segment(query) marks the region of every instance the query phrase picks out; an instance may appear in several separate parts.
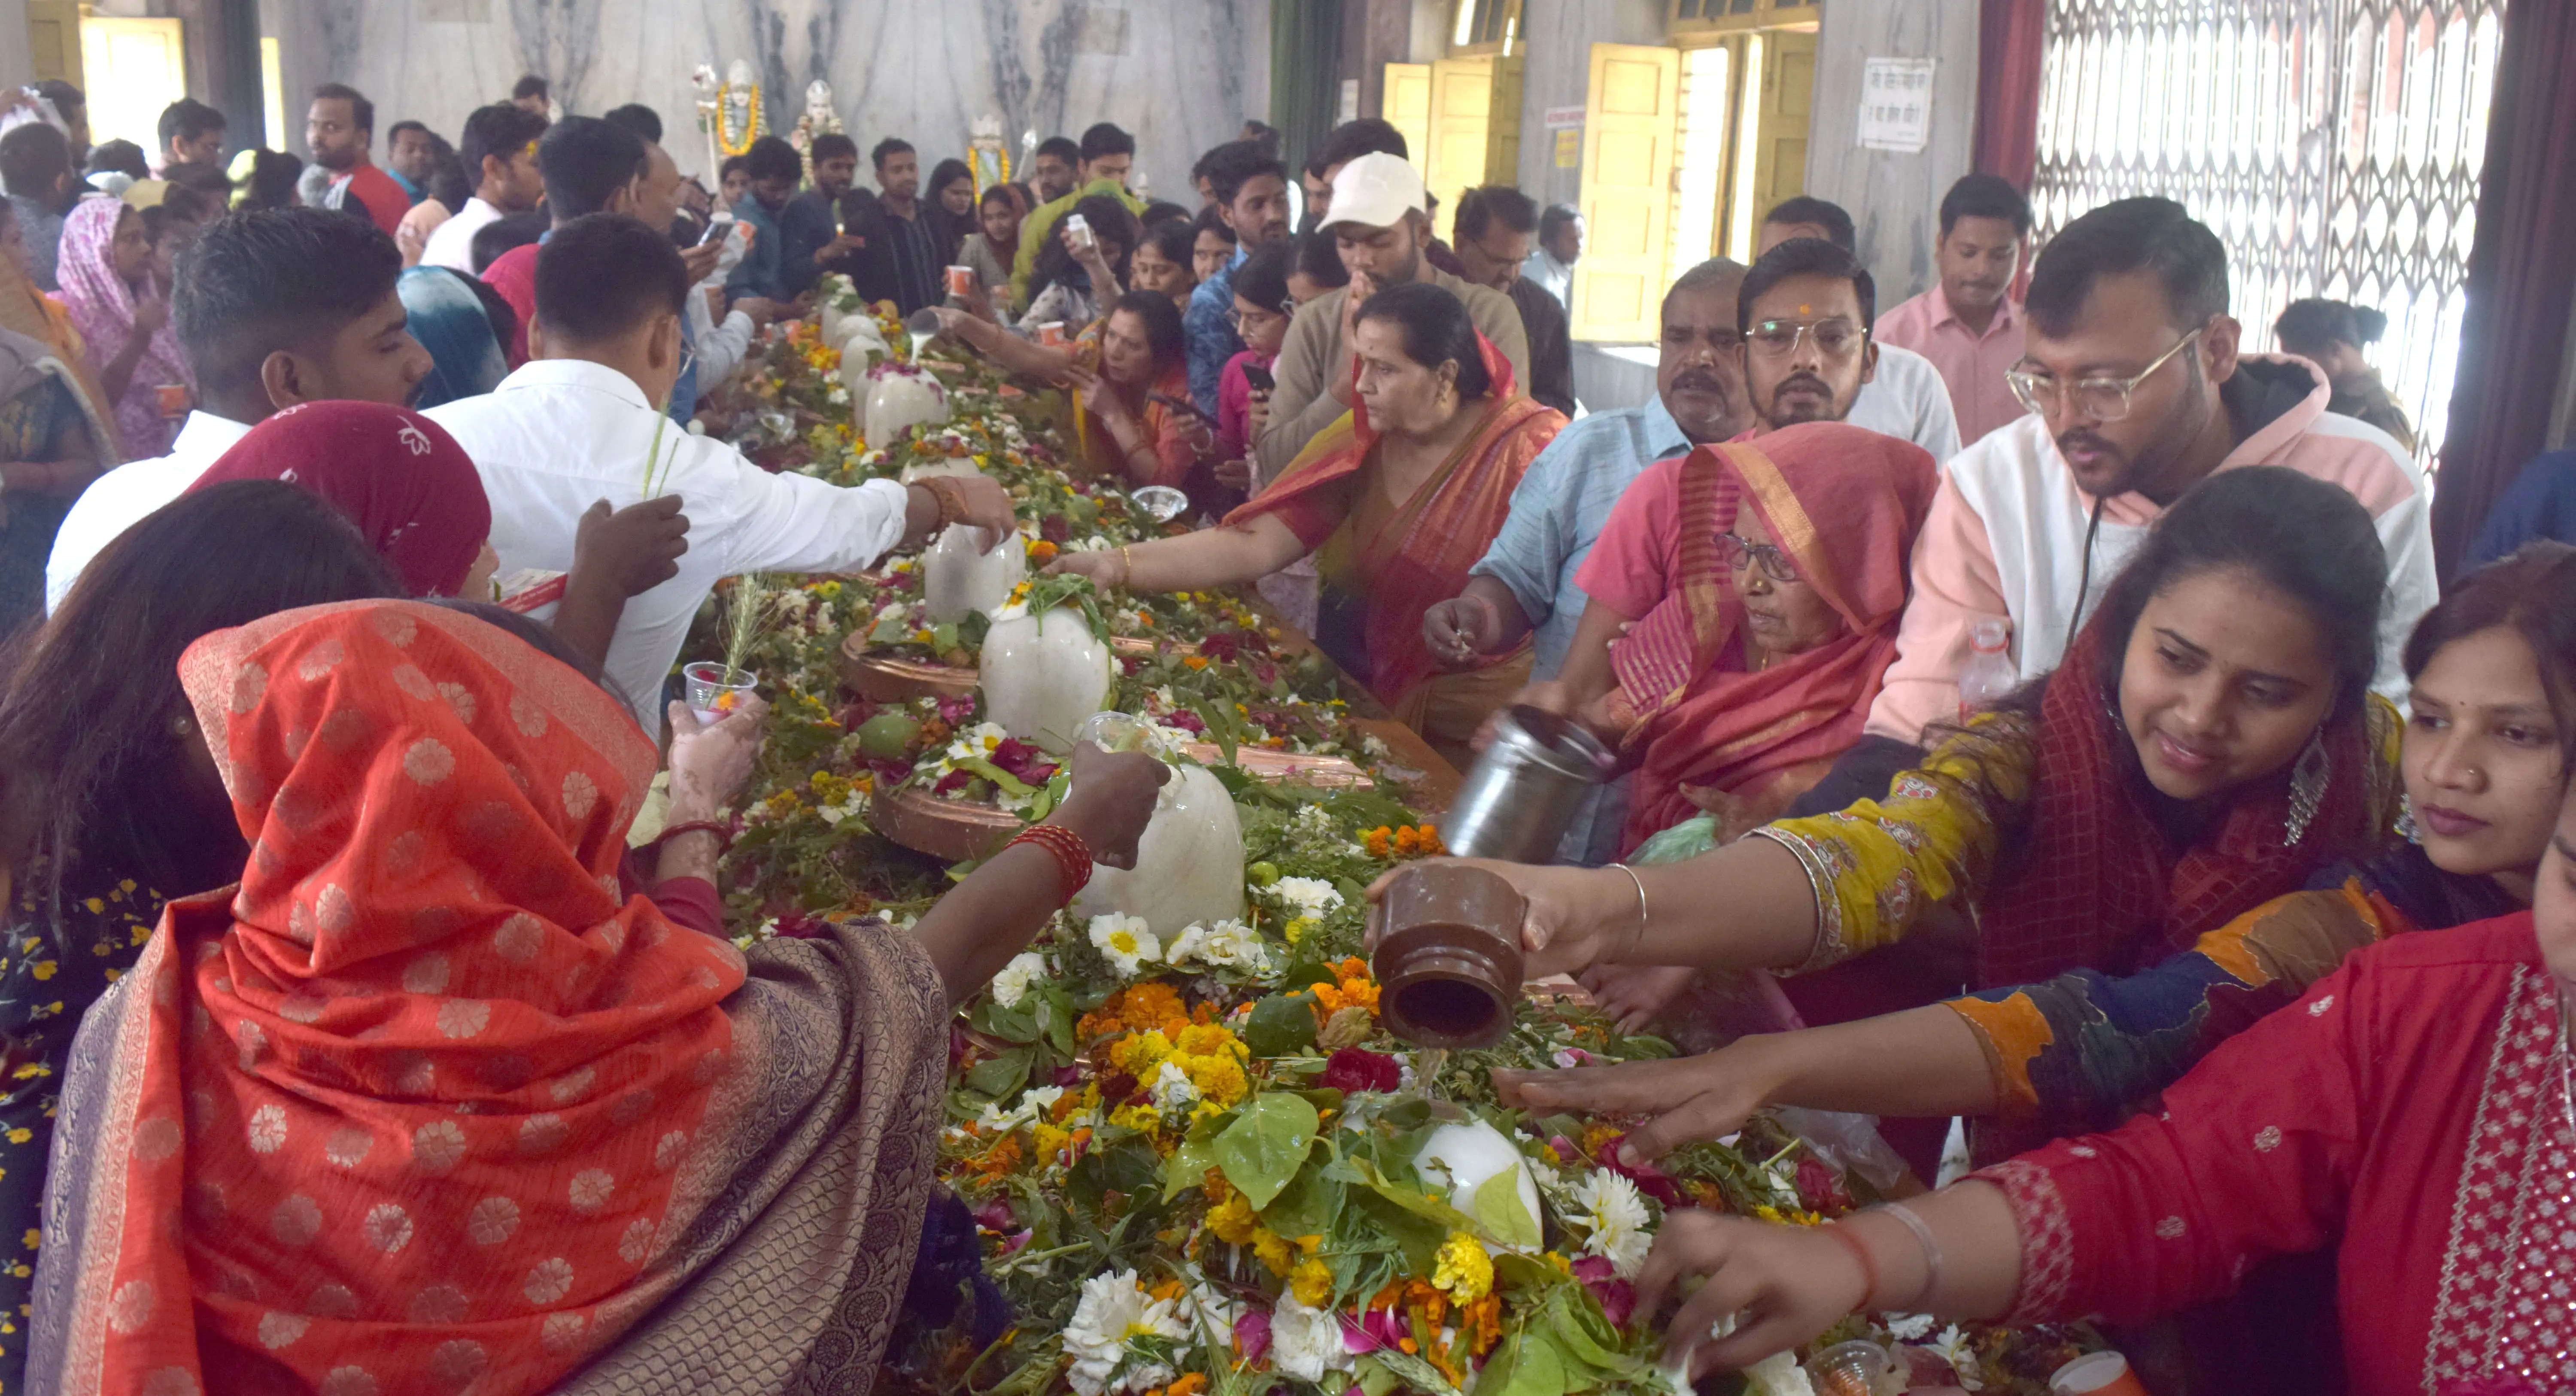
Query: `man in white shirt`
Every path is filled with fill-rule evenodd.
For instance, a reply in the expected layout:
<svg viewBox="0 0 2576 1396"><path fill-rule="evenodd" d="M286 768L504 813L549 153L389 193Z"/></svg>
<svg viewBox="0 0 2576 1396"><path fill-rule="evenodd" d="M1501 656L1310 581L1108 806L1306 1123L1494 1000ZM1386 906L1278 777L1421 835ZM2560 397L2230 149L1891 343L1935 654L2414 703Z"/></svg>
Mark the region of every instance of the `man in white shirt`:
<svg viewBox="0 0 2576 1396"><path fill-rule="evenodd" d="M1841 420L1916 443L1941 462L1958 452L1962 444L1950 391L1936 364L1916 351L1884 342L1873 333L1871 370ZM1766 255L1786 241L1803 238L1823 239L1856 259L1855 229L1847 212L1829 201L1804 195L1785 200L1770 211L1759 231L1758 251Z"/></svg>
<svg viewBox="0 0 2576 1396"><path fill-rule="evenodd" d="M504 216L535 210L545 189L537 158L537 145L549 125L544 118L507 102L478 107L465 121L459 152L460 161L477 182L473 196L430 234L421 257L421 265L445 267L472 277L476 272L471 256L474 233Z"/></svg>
<svg viewBox="0 0 2576 1396"><path fill-rule="evenodd" d="M919 543L950 522L982 526L1004 546L1015 546L1010 498L986 477L956 477L908 487L886 479L842 489L795 473L769 475L722 441L681 432L655 410L678 376L688 272L669 239L625 214L587 215L558 226L537 259L530 362L490 394L451 403L428 412L474 457L493 511L492 540L503 576L520 569L569 570L582 514L604 495L615 509L655 495L678 494L690 517L689 544L676 577L630 599L604 665L647 733L660 733L662 687L695 615L718 578L762 571L855 571L901 543Z"/></svg>
<svg viewBox="0 0 2576 1396"><path fill-rule="evenodd" d="M257 423L276 412L307 401L339 399L405 405L432 365L428 354L407 331L405 309L395 290L402 257L392 239L370 221L320 209L291 208L236 214L209 226L180 253L175 270L172 322L197 378L200 405L184 423L168 455L121 465L90 485L69 512L56 536L46 570L46 605L50 614L96 554L132 524L178 496Z"/></svg>

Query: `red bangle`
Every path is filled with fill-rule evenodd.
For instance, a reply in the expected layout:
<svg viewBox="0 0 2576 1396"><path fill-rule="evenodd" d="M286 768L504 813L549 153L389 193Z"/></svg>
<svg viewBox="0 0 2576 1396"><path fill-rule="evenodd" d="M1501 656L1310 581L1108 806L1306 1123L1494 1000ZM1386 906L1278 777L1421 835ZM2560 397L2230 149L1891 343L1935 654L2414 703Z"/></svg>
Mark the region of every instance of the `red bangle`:
<svg viewBox="0 0 2576 1396"><path fill-rule="evenodd" d="M1862 1269L1865 1287L1858 1310L1867 1311L1880 1286L1880 1279L1876 1262L1865 1241L1850 1232L1840 1223L1826 1223L1820 1228L1852 1254Z"/></svg>
<svg viewBox="0 0 2576 1396"><path fill-rule="evenodd" d="M1056 861L1060 877L1062 901L1069 902L1086 886L1091 877L1094 860L1088 845L1078 834L1061 826L1039 824L1030 826L1006 844L1005 848L1025 843L1040 847Z"/></svg>
<svg viewBox="0 0 2576 1396"><path fill-rule="evenodd" d="M718 838L719 853L729 848L733 836L730 824L724 821L690 821L666 827L652 842L657 849L672 838L692 832L710 832Z"/></svg>

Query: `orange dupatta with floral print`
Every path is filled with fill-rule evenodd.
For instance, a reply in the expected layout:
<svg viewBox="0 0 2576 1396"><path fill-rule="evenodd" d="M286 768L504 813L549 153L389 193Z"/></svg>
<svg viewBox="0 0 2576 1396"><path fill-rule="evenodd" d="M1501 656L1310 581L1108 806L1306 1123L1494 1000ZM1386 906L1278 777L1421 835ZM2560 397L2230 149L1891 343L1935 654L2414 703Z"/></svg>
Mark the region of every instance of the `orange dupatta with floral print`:
<svg viewBox="0 0 2576 1396"><path fill-rule="evenodd" d="M676 1170L691 1152L734 1036L720 1002L744 982L744 959L729 943L675 929L644 897L620 898L615 868L657 755L617 702L571 670L471 616L414 602L308 607L206 637L186 652L181 676L254 850L239 888L173 903L136 971L113 1060L118 1080L99 1140L60 1385L67 1391L151 1394L233 1390L534 1392L557 1385L661 1296L640 1279L670 1240Z"/></svg>
<svg viewBox="0 0 2576 1396"><path fill-rule="evenodd" d="M1565 425L1564 415L1517 392L1508 360L1479 334L1478 347L1492 381L1478 427L1429 480L1368 538L1355 539L1360 570L1370 577L1365 639L1370 672L1359 676L1389 708L1401 708L1407 693L1439 670L1420 632L1424 611L1464 590L1471 567L1485 555L1508 513L1511 496L1532 461ZM1341 527L1350 512L1348 481L1368 488L1358 477L1380 439L1357 396L1355 367L1352 409L1316 436L1265 492L1231 512L1223 522L1230 526L1275 513L1312 549ZM1488 659L1480 667L1518 658L1517 653Z"/></svg>

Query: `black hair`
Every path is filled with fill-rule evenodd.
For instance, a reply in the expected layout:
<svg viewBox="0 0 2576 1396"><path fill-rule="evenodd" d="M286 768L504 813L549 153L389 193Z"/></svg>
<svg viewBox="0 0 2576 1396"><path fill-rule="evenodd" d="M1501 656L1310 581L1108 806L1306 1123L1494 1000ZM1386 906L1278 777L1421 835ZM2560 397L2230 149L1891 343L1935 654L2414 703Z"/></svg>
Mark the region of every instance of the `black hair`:
<svg viewBox="0 0 2576 1396"><path fill-rule="evenodd" d="M86 111L87 99L83 90L62 79L50 79L35 84L35 92L53 105L56 112L68 122L74 111Z"/></svg>
<svg viewBox="0 0 2576 1396"><path fill-rule="evenodd" d="M1581 219L1581 211L1572 204L1558 203L1547 206L1540 215L1538 237L1541 243L1555 236L1567 226Z"/></svg>
<svg viewBox="0 0 2576 1396"><path fill-rule="evenodd" d="M400 579L333 504L292 484L268 480L228 481L183 495L126 529L91 561L45 625L22 636L0 705L0 861L23 872L41 863L49 885L34 889L45 899L91 890L103 878L128 878L174 898L237 880L248 855L228 810L173 797L173 774L184 761L175 719L194 716L177 678L180 654L201 637L286 610L315 604L406 596Z"/></svg>
<svg viewBox="0 0 2576 1396"><path fill-rule="evenodd" d="M478 277L504 254L519 247L540 242L551 225L551 219L542 209L505 215L476 230L469 243L469 259Z"/></svg>
<svg viewBox="0 0 2576 1396"><path fill-rule="evenodd" d="M274 211L295 206L298 185L306 163L293 153L262 148L254 153L250 171L245 181L237 211Z"/></svg>
<svg viewBox="0 0 2576 1396"><path fill-rule="evenodd" d="M458 153L444 138L432 133L432 167L424 183L424 196L437 201L452 213L463 210L467 200L475 195L477 181L470 177Z"/></svg>
<svg viewBox="0 0 2576 1396"><path fill-rule="evenodd" d="M137 181L150 178L150 172L144 152L135 142L116 138L91 147L86 165L86 174L122 173Z"/></svg>
<svg viewBox="0 0 2576 1396"><path fill-rule="evenodd" d="M1185 219L1170 219L1146 224L1142 230L1142 243L1153 246L1161 256L1195 273L1194 257L1197 228L1192 221Z"/></svg>
<svg viewBox="0 0 2576 1396"><path fill-rule="evenodd" d="M212 164L192 164L173 165L165 174L165 181L174 191L184 189L214 200L218 206L214 212L219 213L233 191L233 182L223 169Z"/></svg>
<svg viewBox="0 0 2576 1396"><path fill-rule="evenodd" d="M395 123L386 131L389 145L407 131L417 131L434 139L438 139L426 123L415 119L405 119Z"/></svg>
<svg viewBox="0 0 2576 1396"><path fill-rule="evenodd" d="M1026 206L1017 202L1014 192L1016 186L1009 183L995 183L984 188L978 198L977 205L979 210L985 205L999 203L1018 209Z"/></svg>
<svg viewBox="0 0 2576 1396"><path fill-rule="evenodd" d="M1328 288L1345 287L1349 281L1348 267L1340 260L1336 238L1320 233L1298 234L1294 239L1295 251L1292 269L1317 285Z"/></svg>
<svg viewBox="0 0 2576 1396"><path fill-rule="evenodd" d="M962 179L972 182L973 171L963 160L952 157L940 161L931 171L921 185L925 197L935 201L945 187Z"/></svg>
<svg viewBox="0 0 2576 1396"><path fill-rule="evenodd" d="M1060 159L1069 167L1077 166L1084 159L1081 146L1071 138L1063 136L1054 136L1040 143L1033 153L1031 164L1038 158L1053 157Z"/></svg>
<svg viewBox="0 0 2576 1396"><path fill-rule="evenodd" d="M1671 301L1675 296L1705 290L1743 277L1748 269L1742 264L1726 257L1712 257L1695 265L1678 277L1668 289L1661 303L1662 313L1668 314Z"/></svg>
<svg viewBox="0 0 2576 1396"><path fill-rule="evenodd" d="M371 221L328 210L295 207L235 213L211 224L179 254L174 269L172 325L201 383L245 395L256 391L262 365L272 353L325 340L351 321L383 305L394 293L403 258L394 241Z"/></svg>
<svg viewBox="0 0 2576 1396"><path fill-rule="evenodd" d="M1288 171L1272 150L1255 141L1238 141L1214 147L1203 160L1212 193L1219 204L1232 205L1239 196L1243 186L1264 175L1274 176L1287 183Z"/></svg>
<svg viewBox="0 0 2576 1396"><path fill-rule="evenodd" d="M1151 291L1129 290L1107 307L1107 313L1129 312L1138 316L1145 324L1148 343L1156 363L1165 368L1183 361L1188 351L1181 309L1168 297Z"/></svg>
<svg viewBox="0 0 2576 1396"><path fill-rule="evenodd" d="M1784 200L1772 207L1762 221L1767 225L1786 225L1809 224L1826 228L1829 241L1847 253L1856 250L1856 237L1854 223L1848 212L1833 202L1812 196L1798 195Z"/></svg>
<svg viewBox="0 0 2576 1396"><path fill-rule="evenodd" d="M157 125L158 136L164 151L177 140L196 140L208 132L228 130L228 120L220 110L193 98L183 97L167 106L160 115Z"/></svg>
<svg viewBox="0 0 2576 1396"><path fill-rule="evenodd" d="M1139 222L1123 201L1111 194L1096 194L1079 197L1070 213L1084 217L1102 244L1115 244L1118 250L1108 263L1122 285L1128 280L1133 251L1143 238ZM1062 223L1050 228L1035 259L1030 291L1032 297L1042 290L1077 273L1077 265L1058 236Z"/></svg>
<svg viewBox="0 0 2576 1396"><path fill-rule="evenodd" d="M569 220L604 211L613 197L644 176L649 161L643 142L629 131L599 119L573 116L552 125L539 143L538 157L550 212L557 221Z"/></svg>
<svg viewBox="0 0 2576 1396"><path fill-rule="evenodd" d="M2034 263L2025 303L2031 322L2047 335L2070 333L2097 278L2146 270L2155 273L2169 302L2173 327L2186 333L2229 309L2229 283L2225 248L2213 232L2172 199L2139 197L2110 202L2081 215L2051 237Z"/></svg>
<svg viewBox="0 0 2576 1396"><path fill-rule="evenodd" d="M58 178L74 169L68 138L59 130L44 122L27 122L0 136L0 186L11 196L43 199L53 195Z"/></svg>
<svg viewBox="0 0 2576 1396"><path fill-rule="evenodd" d="M2027 237L2033 222L2033 215L2027 199L2020 190L2002 177L1990 174L1972 173L1957 180L1945 195L1939 207L1939 227L1942 235L1947 236L1961 217L1980 217L2008 222L2013 228L2016 237Z"/></svg>
<svg viewBox="0 0 2576 1396"><path fill-rule="evenodd" d="M1848 280L1853 284L1864 330L1874 327L1875 294L1873 277L1849 249L1820 238L1800 237L1783 242L1760 256L1745 274L1738 295L1738 332L1749 332L1754 302L1779 282L1795 276L1812 275Z"/></svg>
<svg viewBox="0 0 2576 1396"><path fill-rule="evenodd" d="M2453 581L2439 601L2418 621L2402 652L2404 669L2410 680L2418 678L2438 651L2454 641L2493 628L2509 628L2529 647L2547 695L2564 760L2576 765L2576 546L2543 539L2525 544L2514 553Z"/></svg>
<svg viewBox="0 0 2576 1396"><path fill-rule="evenodd" d="M1112 123L1100 122L1086 129L1080 140L1078 151L1080 160L1086 164L1109 155L1126 155L1132 157L1135 152L1135 141L1130 133Z"/></svg>
<svg viewBox="0 0 2576 1396"><path fill-rule="evenodd" d="M1276 159L1282 134L1276 129L1263 121L1248 119L1243 124L1240 140L1263 146L1271 157Z"/></svg>
<svg viewBox="0 0 2576 1396"><path fill-rule="evenodd" d="M459 158L469 179L478 190L484 175L484 159L497 157L506 162L531 143L541 143L548 135L548 123L543 116L503 101L477 108L468 115L462 128Z"/></svg>
<svg viewBox="0 0 2576 1396"><path fill-rule="evenodd" d="M783 138L773 135L764 135L755 140L746 155L748 174L756 182L783 178L793 180L802 179L804 163L792 145Z"/></svg>
<svg viewBox="0 0 2576 1396"><path fill-rule="evenodd" d="M374 107L371 101L354 88L342 83L331 82L319 85L311 92L311 100L345 100L350 103L353 125L372 136L374 129Z"/></svg>
<svg viewBox="0 0 2576 1396"><path fill-rule="evenodd" d="M1193 242L1198 234L1214 233L1227 243L1240 245L1240 235L1224 218L1217 206L1210 206L1202 209L1193 222Z"/></svg>
<svg viewBox="0 0 2576 1396"><path fill-rule="evenodd" d="M747 155L730 156L721 163L718 173L718 183L737 170L743 171L748 178L751 163Z"/></svg>
<svg viewBox="0 0 2576 1396"><path fill-rule="evenodd" d="M1463 302L1454 294L1426 281L1388 287L1370 296L1357 311L1357 321L1385 321L1400 328L1405 355L1422 366L1435 369L1446 360L1458 364L1456 385L1463 399L1479 399L1491 392L1494 383L1481 355L1475 327Z"/></svg>
<svg viewBox="0 0 2576 1396"><path fill-rule="evenodd" d="M1149 202L1138 215L1140 226L1148 230L1170 223L1189 227L1195 219L1189 210L1177 204L1157 200Z"/></svg>
<svg viewBox="0 0 2576 1396"><path fill-rule="evenodd" d="M494 602L452 597L423 598L423 603L475 618L502 631L556 662L563 664L616 698L622 706L633 706L602 671L599 662L566 643L549 626Z"/></svg>
<svg viewBox="0 0 2576 1396"><path fill-rule="evenodd" d="M1309 165L1319 176L1331 167L1346 164L1364 154L1381 153L1409 160L1409 148L1403 133L1385 120L1374 118L1360 118L1338 125L1328 135Z"/></svg>
<svg viewBox="0 0 2576 1396"><path fill-rule="evenodd" d="M2295 354L2311 350L2323 350L2338 342L2358 349L2378 341L2386 330L2387 317L2382 311L2345 302L2310 297L2289 303L2274 324L2274 334L2282 349Z"/></svg>
<svg viewBox="0 0 2576 1396"><path fill-rule="evenodd" d="M1482 238L1491 223L1498 221L1515 233L1534 234L1539 224L1539 208L1535 200L1517 189L1507 186L1487 186L1463 191L1453 216L1454 241L1461 242Z"/></svg>
<svg viewBox="0 0 2576 1396"><path fill-rule="evenodd" d="M603 114L601 119L625 128L647 144L661 144L664 132L664 125L658 113L650 107L640 103L629 103L615 108Z"/></svg>
<svg viewBox="0 0 2576 1396"><path fill-rule="evenodd" d="M860 152L855 140L843 133L823 132L814 136L810 145L810 155L813 162L817 165L829 159L846 157L854 162L858 159Z"/></svg>
<svg viewBox="0 0 2576 1396"><path fill-rule="evenodd" d="M901 153L916 153L916 148L909 142L897 137L887 137L880 141L870 152L871 169L882 170L887 160Z"/></svg>
<svg viewBox="0 0 2576 1396"><path fill-rule="evenodd" d="M518 79L512 89L512 100L523 100L531 97L550 98L550 88L546 78L533 74L527 74Z"/></svg>
<svg viewBox="0 0 2576 1396"><path fill-rule="evenodd" d="M2137 553L2105 590L2097 623L2103 625L2105 698L2116 695L2129 638L2147 602L2181 580L2216 570L2242 571L2298 602L2318 624L2333 662L2337 681L2336 712L2348 712L2363 701L2377 665L2378 627L2387 590L2387 556L2371 515L2347 489L2285 467L2257 465L2221 471L2185 492L2155 524Z"/></svg>
<svg viewBox="0 0 2576 1396"><path fill-rule="evenodd" d="M627 332L657 311L683 314L689 283L685 263L669 239L625 214L594 213L557 226L538 253L535 276L535 318L549 333L579 342L597 343Z"/></svg>
<svg viewBox="0 0 2576 1396"><path fill-rule="evenodd" d="M163 199L159 204L144 210L147 215L158 214L161 218L148 220L154 240L158 241L164 226L173 222L200 224L211 223L225 213L224 195L230 186L218 177L212 188L201 178L184 180L174 177L166 182Z"/></svg>
<svg viewBox="0 0 2576 1396"><path fill-rule="evenodd" d="M1257 248L1236 268L1232 284L1233 293L1247 302L1286 314L1294 314L1287 283L1295 250L1288 241L1278 241Z"/></svg>

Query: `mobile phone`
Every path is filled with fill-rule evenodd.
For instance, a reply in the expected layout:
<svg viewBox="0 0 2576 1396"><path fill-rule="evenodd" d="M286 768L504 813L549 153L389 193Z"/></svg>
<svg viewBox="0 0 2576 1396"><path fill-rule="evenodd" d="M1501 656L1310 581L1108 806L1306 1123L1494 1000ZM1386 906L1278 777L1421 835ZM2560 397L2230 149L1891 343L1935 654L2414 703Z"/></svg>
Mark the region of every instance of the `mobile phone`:
<svg viewBox="0 0 2576 1396"><path fill-rule="evenodd" d="M736 220L729 214L717 214L710 218L709 226L698 241L698 246L718 241L730 232Z"/></svg>
<svg viewBox="0 0 2576 1396"><path fill-rule="evenodd" d="M1097 238L1086 217L1077 212L1066 215L1065 225L1075 245L1086 252L1096 250L1098 246Z"/></svg>
<svg viewBox="0 0 2576 1396"><path fill-rule="evenodd" d="M1269 368L1256 364L1245 364L1244 369L1244 376L1250 389L1259 392L1268 392L1275 390L1275 377Z"/></svg>

